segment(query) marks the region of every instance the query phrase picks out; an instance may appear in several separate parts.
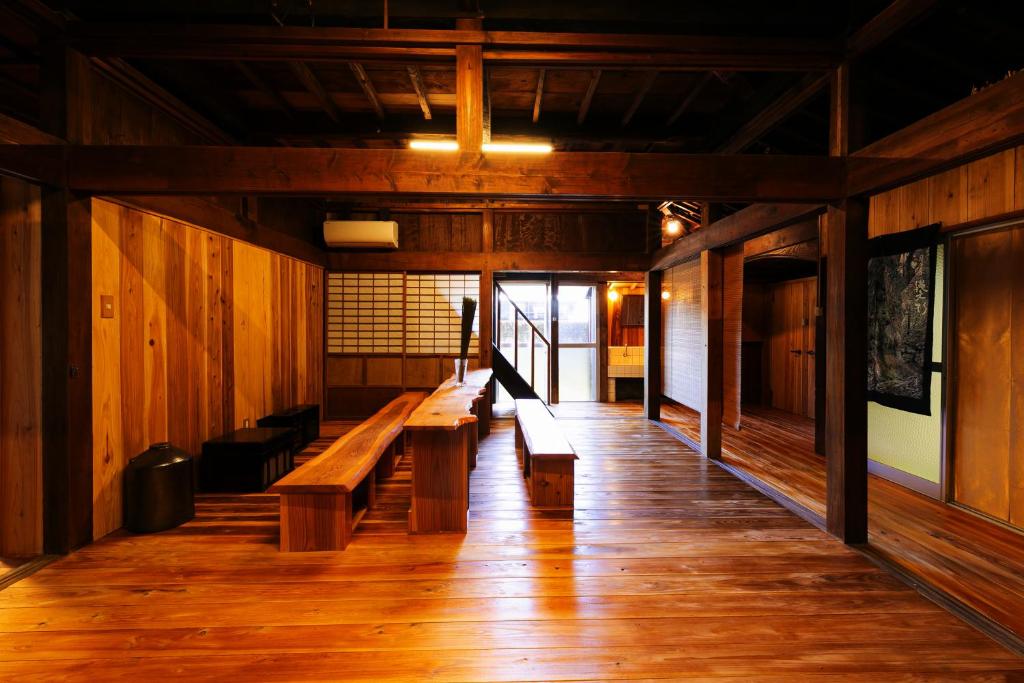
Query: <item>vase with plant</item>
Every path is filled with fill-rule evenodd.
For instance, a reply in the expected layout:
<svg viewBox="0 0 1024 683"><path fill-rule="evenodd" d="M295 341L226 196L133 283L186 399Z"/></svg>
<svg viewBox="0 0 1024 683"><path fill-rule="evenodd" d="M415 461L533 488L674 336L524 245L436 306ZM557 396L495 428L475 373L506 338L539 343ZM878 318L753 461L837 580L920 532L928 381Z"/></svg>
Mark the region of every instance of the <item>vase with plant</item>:
<svg viewBox="0 0 1024 683"><path fill-rule="evenodd" d="M462 301L460 351L459 356L455 361L455 369L456 375L455 380L457 385L461 386L465 384L465 377L468 361L468 354L477 303L474 299L465 296Z"/></svg>

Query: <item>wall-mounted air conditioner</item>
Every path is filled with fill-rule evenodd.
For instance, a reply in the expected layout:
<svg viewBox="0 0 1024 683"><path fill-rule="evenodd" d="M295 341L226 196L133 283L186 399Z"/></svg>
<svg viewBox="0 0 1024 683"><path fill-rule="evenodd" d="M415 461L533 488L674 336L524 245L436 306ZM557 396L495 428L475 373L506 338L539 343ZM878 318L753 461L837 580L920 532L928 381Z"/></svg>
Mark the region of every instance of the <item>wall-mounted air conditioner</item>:
<svg viewBox="0 0 1024 683"><path fill-rule="evenodd" d="M394 221L326 220L323 224L323 234L326 245L330 248L377 248L398 249L398 224Z"/></svg>

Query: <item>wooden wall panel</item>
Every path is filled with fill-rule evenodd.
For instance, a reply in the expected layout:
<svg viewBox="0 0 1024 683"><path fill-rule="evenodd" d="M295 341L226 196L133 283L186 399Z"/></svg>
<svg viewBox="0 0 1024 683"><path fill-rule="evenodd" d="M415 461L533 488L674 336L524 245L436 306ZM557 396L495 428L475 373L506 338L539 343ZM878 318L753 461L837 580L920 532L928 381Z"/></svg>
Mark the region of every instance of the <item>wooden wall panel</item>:
<svg viewBox="0 0 1024 683"><path fill-rule="evenodd" d="M977 221L1024 209L1024 146L991 155L947 171L871 197L869 213L869 237L899 232L938 222L950 227L967 221Z"/></svg>
<svg viewBox="0 0 1024 683"><path fill-rule="evenodd" d="M73 143L123 145L154 144L178 145L197 144L209 144L214 141L191 131L141 99L127 92L116 83L94 69L88 58L73 52L69 54L68 101L75 104L69 107L68 141Z"/></svg>
<svg viewBox="0 0 1024 683"><path fill-rule="evenodd" d="M645 293L645 287L643 283L617 283L615 287L620 296L613 301L608 300L606 295L604 299L607 305L606 313L608 322L607 324L608 346L627 346L640 347L644 345L644 326L622 326L621 321L622 307L627 295L643 297Z"/></svg>
<svg viewBox="0 0 1024 683"><path fill-rule="evenodd" d="M0 177L0 324L3 330L3 341L0 345L0 556L28 556L40 554L43 550L41 409L42 368L41 347L41 221L40 192L38 188L14 179Z"/></svg>
<svg viewBox="0 0 1024 683"><path fill-rule="evenodd" d="M323 403L322 390L322 269L202 229L101 200L93 200L93 211L94 493L94 538L100 537L120 527L122 472L128 460L155 442L167 440L197 456L204 440L281 408L300 403ZM99 317L100 295L114 295L114 318Z"/></svg>
<svg viewBox="0 0 1024 683"><path fill-rule="evenodd" d="M453 213L433 212L399 213L391 213L391 219L399 223L399 249L403 251L441 251L478 252L482 251L482 217L480 213Z"/></svg>
<svg viewBox="0 0 1024 683"><path fill-rule="evenodd" d="M637 237L645 234L645 216L641 213L596 213L500 211L494 211L494 250L518 252L527 251L552 251L578 253L599 253L646 252L646 241Z"/></svg>

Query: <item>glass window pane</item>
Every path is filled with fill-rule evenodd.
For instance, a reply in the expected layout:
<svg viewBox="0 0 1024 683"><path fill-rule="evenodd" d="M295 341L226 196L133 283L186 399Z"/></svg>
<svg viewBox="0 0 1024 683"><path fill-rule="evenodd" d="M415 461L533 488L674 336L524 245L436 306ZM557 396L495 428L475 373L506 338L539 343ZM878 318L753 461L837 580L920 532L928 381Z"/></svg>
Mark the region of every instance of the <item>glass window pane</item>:
<svg viewBox="0 0 1024 683"><path fill-rule="evenodd" d="M566 344L579 343L591 343L596 341L595 290L594 286L560 285L558 292L559 324L559 341Z"/></svg>
<svg viewBox="0 0 1024 683"><path fill-rule="evenodd" d="M596 348L588 348L559 348L559 400L563 402L576 401L597 401L596 377L597 373L597 353Z"/></svg>

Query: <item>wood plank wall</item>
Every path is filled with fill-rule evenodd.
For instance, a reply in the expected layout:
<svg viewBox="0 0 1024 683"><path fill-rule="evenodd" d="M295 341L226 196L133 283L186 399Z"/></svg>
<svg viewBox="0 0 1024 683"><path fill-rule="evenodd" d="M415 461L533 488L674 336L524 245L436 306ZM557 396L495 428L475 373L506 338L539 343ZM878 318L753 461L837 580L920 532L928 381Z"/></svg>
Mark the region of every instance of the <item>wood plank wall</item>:
<svg viewBox="0 0 1024 683"><path fill-rule="evenodd" d="M604 303L607 307L607 320L608 346L625 346L640 347L644 345L644 326L628 326L624 327L621 323L622 308L625 296L630 295L643 297L645 290L643 282L634 282L632 283L614 283L619 295L614 301L608 300L607 294L604 299Z"/></svg>
<svg viewBox="0 0 1024 683"><path fill-rule="evenodd" d="M0 181L0 320L3 338L0 348L0 556L15 557L36 555L42 552L42 505L41 388L42 382L41 335L41 220L39 188L14 179L2 177Z"/></svg>
<svg viewBox="0 0 1024 683"><path fill-rule="evenodd" d="M908 230L938 222L946 228L971 221L979 221L1024 209L1024 145L988 156L947 171L871 197L869 213L869 237Z"/></svg>
<svg viewBox="0 0 1024 683"><path fill-rule="evenodd" d="M322 402L323 314L322 269L215 233L96 198L93 202L93 257L94 535L97 539L121 526L121 483L124 464L154 442L167 440L197 456L204 440L292 404ZM114 296L113 318L101 318L101 294Z"/></svg>

